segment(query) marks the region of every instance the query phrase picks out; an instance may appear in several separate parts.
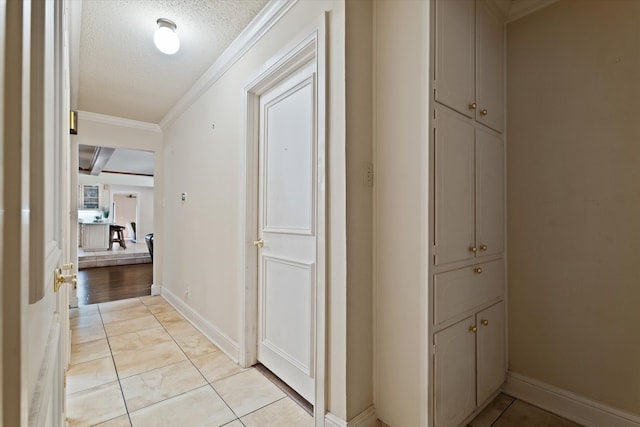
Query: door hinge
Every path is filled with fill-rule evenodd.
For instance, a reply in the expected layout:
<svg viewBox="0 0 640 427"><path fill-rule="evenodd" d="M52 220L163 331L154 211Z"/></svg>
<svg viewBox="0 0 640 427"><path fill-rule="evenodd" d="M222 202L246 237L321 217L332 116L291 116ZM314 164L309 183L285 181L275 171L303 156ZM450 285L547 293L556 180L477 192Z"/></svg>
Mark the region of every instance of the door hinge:
<svg viewBox="0 0 640 427"><path fill-rule="evenodd" d="M372 187L374 182L374 168L373 163L369 162L365 162L363 166L363 183L365 186Z"/></svg>
<svg viewBox="0 0 640 427"><path fill-rule="evenodd" d="M432 345L432 355L435 355L436 353L436 345L434 345L436 344Z"/></svg>

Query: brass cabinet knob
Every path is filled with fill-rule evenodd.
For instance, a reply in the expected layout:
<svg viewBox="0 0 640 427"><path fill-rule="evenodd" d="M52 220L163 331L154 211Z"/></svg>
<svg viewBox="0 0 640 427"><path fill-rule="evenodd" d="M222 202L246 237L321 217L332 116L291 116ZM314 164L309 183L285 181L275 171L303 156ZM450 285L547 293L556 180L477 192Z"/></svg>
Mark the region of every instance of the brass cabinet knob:
<svg viewBox="0 0 640 427"><path fill-rule="evenodd" d="M487 251L488 247L489 246L482 244L484 245L480 245L480 250L485 251Z"/></svg>
<svg viewBox="0 0 640 427"><path fill-rule="evenodd" d="M255 241L254 240L253 245L259 248L262 248L264 245L264 241L263 239L259 239Z"/></svg>
<svg viewBox="0 0 640 427"><path fill-rule="evenodd" d="M477 247L473 246L469 248L469 251L475 253L477 252Z"/></svg>
<svg viewBox="0 0 640 427"><path fill-rule="evenodd" d="M474 101L472 104L471 102L468 106L470 110L475 110L477 107L477 105Z"/></svg>
<svg viewBox="0 0 640 427"><path fill-rule="evenodd" d="M488 110L487 109L483 109L480 111L480 115L482 116L486 116L488 114Z"/></svg>
<svg viewBox="0 0 640 427"><path fill-rule="evenodd" d="M481 274L483 270L481 269L483 268L477 267L475 269L474 267L474 272L478 274Z"/></svg>
<svg viewBox="0 0 640 427"><path fill-rule="evenodd" d="M487 326L488 326L489 322L487 319L482 319L481 322L482 325Z"/></svg>
<svg viewBox="0 0 640 427"><path fill-rule="evenodd" d="M477 327L473 325L469 327L469 330L474 333L478 332L477 331Z"/></svg>

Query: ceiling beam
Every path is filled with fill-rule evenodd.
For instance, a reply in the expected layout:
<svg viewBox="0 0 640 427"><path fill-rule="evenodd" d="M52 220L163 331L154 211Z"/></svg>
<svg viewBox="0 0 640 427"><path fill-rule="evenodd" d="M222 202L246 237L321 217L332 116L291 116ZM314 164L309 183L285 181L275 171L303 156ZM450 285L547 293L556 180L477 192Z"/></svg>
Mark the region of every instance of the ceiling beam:
<svg viewBox="0 0 640 427"><path fill-rule="evenodd" d="M112 155L115 150L114 148L104 147L96 147L91 163L89 175L98 176L102 171Z"/></svg>

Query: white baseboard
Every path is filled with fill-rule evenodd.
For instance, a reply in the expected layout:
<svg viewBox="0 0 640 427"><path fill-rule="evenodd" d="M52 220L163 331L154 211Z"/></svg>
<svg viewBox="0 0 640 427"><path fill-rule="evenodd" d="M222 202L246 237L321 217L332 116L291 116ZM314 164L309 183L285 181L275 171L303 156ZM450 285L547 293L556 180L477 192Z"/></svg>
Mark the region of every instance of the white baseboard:
<svg viewBox="0 0 640 427"><path fill-rule="evenodd" d="M235 362L238 363L239 349L238 344L227 335L203 317L174 294L166 288L162 288L162 296L179 312L217 346Z"/></svg>
<svg viewBox="0 0 640 427"><path fill-rule="evenodd" d="M335 415L331 413L327 413L325 416L325 427L376 427L377 423L376 412L374 406L370 406L370 407L348 422Z"/></svg>
<svg viewBox="0 0 640 427"><path fill-rule="evenodd" d="M162 291L162 286L157 284L152 284L151 287L151 294L152 296L161 295Z"/></svg>
<svg viewBox="0 0 640 427"><path fill-rule="evenodd" d="M505 393L588 427L640 427L640 416L620 410L548 384L515 373L509 372L504 390Z"/></svg>

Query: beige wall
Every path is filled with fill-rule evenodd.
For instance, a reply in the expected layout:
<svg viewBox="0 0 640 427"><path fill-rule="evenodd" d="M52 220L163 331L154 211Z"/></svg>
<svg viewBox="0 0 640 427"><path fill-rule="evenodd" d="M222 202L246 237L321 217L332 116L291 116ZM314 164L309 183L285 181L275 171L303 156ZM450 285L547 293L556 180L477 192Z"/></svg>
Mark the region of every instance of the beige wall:
<svg viewBox="0 0 640 427"><path fill-rule="evenodd" d="M348 419L358 415L373 403L373 392L372 277L372 231L372 187L363 182L366 165L373 162L372 143L372 84L373 1L346 1L346 18L346 109L347 213L347 284L347 373Z"/></svg>
<svg viewBox="0 0 640 427"><path fill-rule="evenodd" d="M508 149L509 367L511 371L636 414L640 414L640 307L640 256L637 249L640 240L640 130L637 105L640 98L640 40L639 35L640 1L563 0L508 26Z"/></svg>

